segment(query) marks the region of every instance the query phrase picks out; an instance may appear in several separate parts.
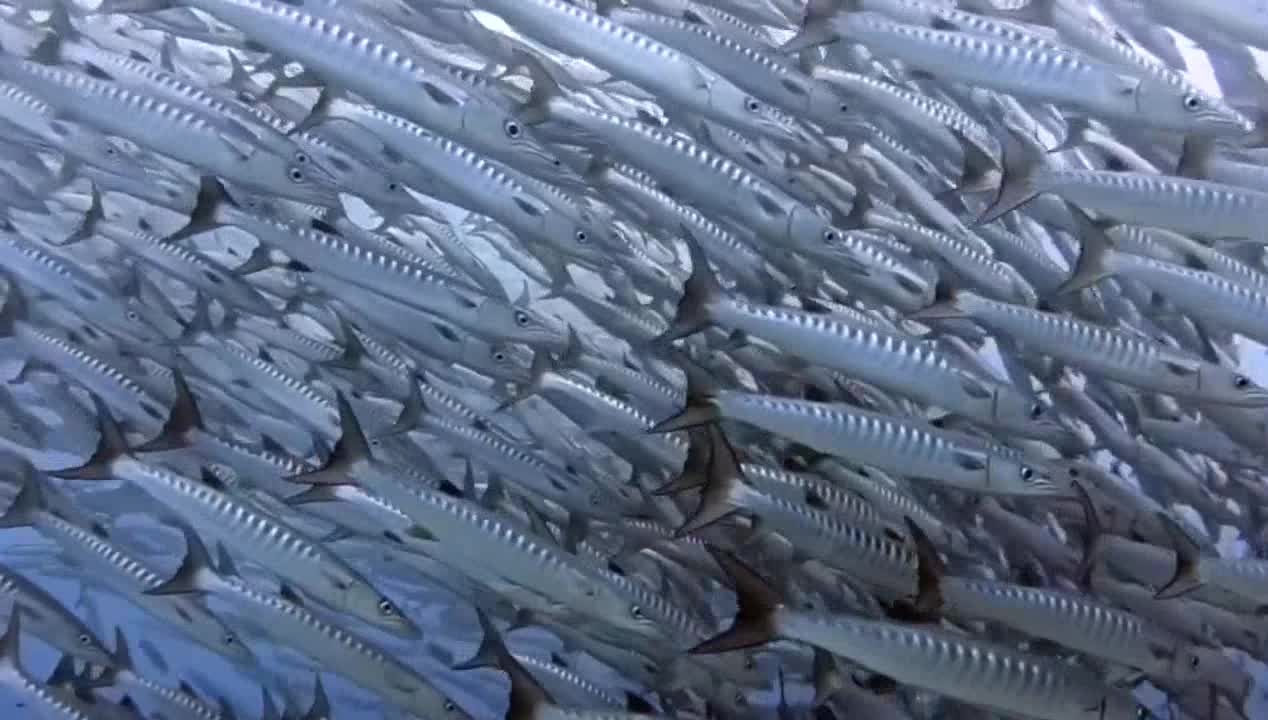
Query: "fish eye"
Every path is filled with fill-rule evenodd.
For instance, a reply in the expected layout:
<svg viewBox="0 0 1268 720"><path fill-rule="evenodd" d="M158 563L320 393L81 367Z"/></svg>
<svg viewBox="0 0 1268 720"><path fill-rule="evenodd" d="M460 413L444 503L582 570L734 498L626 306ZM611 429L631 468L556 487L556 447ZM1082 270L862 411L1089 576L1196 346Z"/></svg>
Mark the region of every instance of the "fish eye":
<svg viewBox="0 0 1268 720"><path fill-rule="evenodd" d="M1200 664L1200 660L1199 656L1195 654L1196 655L1191 655L1189 662L1190 668L1195 670L1199 668Z"/></svg>
<svg viewBox="0 0 1268 720"><path fill-rule="evenodd" d="M1185 109L1192 111L1196 111L1202 107L1202 99L1196 95L1190 94L1183 97L1183 104Z"/></svg>
<svg viewBox="0 0 1268 720"><path fill-rule="evenodd" d="M644 616L643 612L640 606L636 605L632 605L630 609L631 616L637 619L642 620Z"/></svg>
<svg viewBox="0 0 1268 720"><path fill-rule="evenodd" d="M1028 480L1032 479L1034 475L1034 471L1028 466L1022 465L1019 472L1020 477L1024 480Z"/></svg>
<svg viewBox="0 0 1268 720"><path fill-rule="evenodd" d="M378 604L378 608L381 614L387 616L395 615L395 608L391 601L387 599L381 599Z"/></svg>
<svg viewBox="0 0 1268 720"><path fill-rule="evenodd" d="M837 241L838 237L836 231L831 229L827 229L823 234L823 241L830 243Z"/></svg>
<svg viewBox="0 0 1268 720"><path fill-rule="evenodd" d="M587 233L583 230L578 230L575 235L576 241L583 244L588 243L588 237Z"/></svg>
<svg viewBox="0 0 1268 720"><path fill-rule="evenodd" d="M845 103L841 103L839 107L840 112L845 113L849 112L849 105Z"/></svg>
<svg viewBox="0 0 1268 720"><path fill-rule="evenodd" d="M1030 411L1030 415L1031 419L1036 419L1040 418L1043 414L1044 410L1043 406L1039 403L1036 403L1031 406Z"/></svg>
<svg viewBox="0 0 1268 720"><path fill-rule="evenodd" d="M400 185L394 181L390 181L387 186L387 189L394 192L400 189Z"/></svg>
<svg viewBox="0 0 1268 720"><path fill-rule="evenodd" d="M288 177L294 182L299 183L304 182L305 176L302 170L297 167L292 167L288 172Z"/></svg>
<svg viewBox="0 0 1268 720"><path fill-rule="evenodd" d="M1067 471L1068 476L1072 478L1076 478L1080 476L1080 470L1075 467L1070 467Z"/></svg>
<svg viewBox="0 0 1268 720"><path fill-rule="evenodd" d="M294 156L294 161L299 164L305 164L309 162L309 158L305 153L301 152L296 152Z"/></svg>
<svg viewBox="0 0 1268 720"><path fill-rule="evenodd" d="M506 355L504 351L498 350L494 350L492 354L493 360L500 363L506 361Z"/></svg>
<svg viewBox="0 0 1268 720"><path fill-rule="evenodd" d="M753 112L758 112L761 108L760 103L756 100L752 98L747 98L745 102L745 106L748 111Z"/></svg>
<svg viewBox="0 0 1268 720"><path fill-rule="evenodd" d="M1142 705L1138 705L1136 712L1136 720L1148 720L1150 717L1150 713L1148 709Z"/></svg>
<svg viewBox="0 0 1268 720"><path fill-rule="evenodd" d="M91 637L86 634L81 634L78 636L78 640L81 645L89 645L91 642Z"/></svg>
<svg viewBox="0 0 1268 720"><path fill-rule="evenodd" d="M751 656L747 656L744 661L744 669L748 670L752 670L756 668L756 663L755 659Z"/></svg>
<svg viewBox="0 0 1268 720"><path fill-rule="evenodd" d="M513 139L519 137L521 133L521 129L518 123L512 120L508 120L504 125L504 130L507 136Z"/></svg>
<svg viewBox="0 0 1268 720"><path fill-rule="evenodd" d="M113 157L118 153L117 149L111 145L106 144L104 151L107 155Z"/></svg>
<svg viewBox="0 0 1268 720"><path fill-rule="evenodd" d="M126 315L129 320L135 321L139 318L138 314L134 311L130 310L126 312Z"/></svg>
<svg viewBox="0 0 1268 720"><path fill-rule="evenodd" d="M1233 379L1233 386L1240 389L1244 389L1250 386L1250 382L1249 378L1243 375L1235 375Z"/></svg>
<svg viewBox="0 0 1268 720"><path fill-rule="evenodd" d="M443 705L444 712L453 712L458 708L452 701L446 700Z"/></svg>
<svg viewBox="0 0 1268 720"><path fill-rule="evenodd" d="M528 325L530 321L529 315L525 312L521 310L516 310L514 314L514 320L519 327L524 327Z"/></svg>
<svg viewBox="0 0 1268 720"><path fill-rule="evenodd" d="M224 644L228 645L232 645L236 643L236 637L232 634L226 634L223 639Z"/></svg>

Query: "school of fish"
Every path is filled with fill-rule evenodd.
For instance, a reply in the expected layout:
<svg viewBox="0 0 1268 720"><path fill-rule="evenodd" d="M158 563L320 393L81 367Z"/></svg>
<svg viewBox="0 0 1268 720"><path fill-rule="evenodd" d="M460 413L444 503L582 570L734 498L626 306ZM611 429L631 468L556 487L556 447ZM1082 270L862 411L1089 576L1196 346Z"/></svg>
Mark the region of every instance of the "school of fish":
<svg viewBox="0 0 1268 720"><path fill-rule="evenodd" d="M1250 0L3 0L0 4L0 590L0 717L22 720L700 719L933 720L1268 719L1268 377L1255 362L1268 344L1268 94L1254 54L1268 51L1268 1ZM1186 73L1185 42L1218 55L1237 92L1207 92Z"/></svg>

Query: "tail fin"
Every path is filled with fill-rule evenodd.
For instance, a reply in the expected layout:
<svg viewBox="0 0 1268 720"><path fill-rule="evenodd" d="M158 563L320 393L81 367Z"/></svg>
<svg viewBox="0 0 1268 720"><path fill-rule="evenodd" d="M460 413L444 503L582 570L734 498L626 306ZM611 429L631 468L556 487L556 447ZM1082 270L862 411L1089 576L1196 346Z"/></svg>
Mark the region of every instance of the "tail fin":
<svg viewBox="0 0 1268 720"><path fill-rule="evenodd" d="M967 312L959 303L956 292L951 285L940 279L935 288L935 298L932 304L907 315L907 319L919 321L963 318L968 316Z"/></svg>
<svg viewBox="0 0 1268 720"><path fill-rule="evenodd" d="M418 375L411 380L408 394L396 419L391 426L377 436L385 437L407 433L420 427L424 417L428 411L419 384L427 382L425 377L420 370Z"/></svg>
<svg viewBox="0 0 1268 720"><path fill-rule="evenodd" d="M1070 205L1069 209L1077 228L1077 237L1080 242L1080 251L1070 277L1058 286L1052 293L1054 297L1074 292L1091 286L1101 280L1114 274L1110 264L1114 250L1114 241L1106 232L1109 226L1108 222L1095 220L1080 208Z"/></svg>
<svg viewBox="0 0 1268 720"><path fill-rule="evenodd" d="M688 444L687 453L680 473L668 482L652 491L652 495L657 496L672 495L699 487L709 482L707 478L712 461L713 445L710 441L706 428L695 427L688 430Z"/></svg>
<svg viewBox="0 0 1268 720"><path fill-rule="evenodd" d="M99 440L96 449L91 457L80 466L49 472L54 477L76 480L99 480L112 479L114 475L113 467L115 462L129 453L122 433L115 419L104 401L94 393L92 396L98 419Z"/></svg>
<svg viewBox="0 0 1268 720"><path fill-rule="evenodd" d="M1078 570L1078 584L1085 589L1090 589L1092 575L1100 541L1104 531L1100 518L1090 495L1082 483L1075 481L1071 483L1082 508L1085 518L1085 523L1083 537L1083 551Z"/></svg>
<svg viewBox="0 0 1268 720"><path fill-rule="evenodd" d="M775 638L777 633L776 612L782 605L774 589L767 581L729 552L709 546L710 551L716 561L732 580L737 596L738 610L734 620L728 629L690 649L689 654L710 654L742 649L761 645Z"/></svg>
<svg viewBox="0 0 1268 720"><path fill-rule="evenodd" d="M917 594L912 603L912 608L918 615L926 617L935 615L942 606L943 600L941 585L943 577L946 573L946 567L931 540L921 527L910 518L905 516L904 521L914 545L918 564L917 569Z"/></svg>
<svg viewBox="0 0 1268 720"><path fill-rule="evenodd" d="M212 564L208 550L199 535L190 527L182 522L180 529L185 538L186 550L181 564L173 576L159 585L144 592L148 595L173 595L210 592L216 585L219 577Z"/></svg>
<svg viewBox="0 0 1268 720"><path fill-rule="evenodd" d="M678 303L675 316L667 329L652 341L653 344L665 344L702 330L711 324L710 308L723 294L722 288L709 265L708 258L703 248L691 230L685 226L681 226L681 233L688 248L692 266L691 274L683 285L683 294Z"/></svg>
<svg viewBox="0 0 1268 720"><path fill-rule="evenodd" d="M166 238L172 241L179 240L226 225L231 223L230 211L237 206L219 179L214 176L206 175L201 177L195 205L190 214L190 219L186 225Z"/></svg>
<svg viewBox="0 0 1268 720"><path fill-rule="evenodd" d="M466 670L484 667L496 667L507 674L511 685L508 709L505 716L506 720L531 720L540 706L554 702L548 693L508 650L499 633L483 610L475 608L483 635L481 643L475 655L469 660L454 666L454 670Z"/></svg>
<svg viewBox="0 0 1268 720"><path fill-rule="evenodd" d="M343 392L338 390L336 397L341 433L326 461L321 468L285 478L290 481L312 484L347 484L353 481L348 477L354 467L371 458L370 447L354 411Z"/></svg>
<svg viewBox="0 0 1268 720"><path fill-rule="evenodd" d="M711 460L708 465L705 484L695 511L688 516L677 530L675 535L682 537L700 530L721 520L735 512L739 506L735 497L742 489L743 477L735 450L717 425L710 425L702 430L710 446Z"/></svg>
<svg viewBox="0 0 1268 720"><path fill-rule="evenodd" d="M172 375L175 394L175 399L168 418L158 436L133 449L139 453L178 449L191 446L191 431L203 429L204 425L194 397L180 368L173 368Z"/></svg>
<svg viewBox="0 0 1268 720"><path fill-rule="evenodd" d="M1176 565L1172 578L1155 592L1155 599L1170 599L1189 593L1204 584L1200 572L1200 549L1187 532L1175 519L1165 512L1159 512L1157 515L1168 535L1176 555Z"/></svg>
<svg viewBox="0 0 1268 720"><path fill-rule="evenodd" d="M328 695L325 689L321 674L316 672L315 679L313 698L312 702L308 710L300 720L328 720L332 715L332 710Z"/></svg>
<svg viewBox="0 0 1268 720"><path fill-rule="evenodd" d="M687 377L687 398L686 405L682 411L656 424L648 430L649 434L664 433L717 422L721 418L720 411L714 401L717 389L710 375L692 360L683 355L681 365Z"/></svg>
<svg viewBox="0 0 1268 720"><path fill-rule="evenodd" d="M0 337L10 337L14 335L17 322L24 320L27 314L27 304L25 295L18 283L16 277L5 270L0 269L0 275L5 281L7 288L4 304L0 309Z"/></svg>
<svg viewBox="0 0 1268 720"><path fill-rule="evenodd" d="M779 47L779 52L786 54L800 53L805 50L835 42L841 38L832 23L832 19L842 7L841 0L811 0L806 5L802 23L796 35Z"/></svg>
<svg viewBox="0 0 1268 720"><path fill-rule="evenodd" d="M993 203L977 218L976 225L987 224L1026 204L1039 194L1034 187L1034 177L1043 165L1043 157L1036 148L1027 144L1016 135L1016 131L1011 129L1005 139L1002 161L1003 165L999 188Z"/></svg>
<svg viewBox="0 0 1268 720"><path fill-rule="evenodd" d="M42 489L40 485L43 481L36 475L35 470L27 461L22 461L19 467L19 491L4 514L0 518L0 528L14 528L31 526L35 521L35 515L46 507Z"/></svg>
<svg viewBox="0 0 1268 720"><path fill-rule="evenodd" d="M24 675L21 656L21 612L11 612L6 630L0 637L0 674L11 674Z"/></svg>

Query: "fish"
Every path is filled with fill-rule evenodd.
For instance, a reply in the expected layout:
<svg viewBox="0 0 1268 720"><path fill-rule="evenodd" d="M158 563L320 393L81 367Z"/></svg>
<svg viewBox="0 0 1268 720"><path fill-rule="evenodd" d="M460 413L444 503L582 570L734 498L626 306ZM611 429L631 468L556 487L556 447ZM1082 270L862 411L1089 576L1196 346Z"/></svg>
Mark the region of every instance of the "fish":
<svg viewBox="0 0 1268 720"><path fill-rule="evenodd" d="M1070 720L1261 715L1265 647L1268 394L1259 345L1268 343L1263 166L1268 95L1255 73L1256 3L1208 9L1176 2L1016 0L433 0L107 0L92 7L41 0L0 19L0 434L0 526L7 539L0 591L13 626L0 642L0 691L23 712L62 718L357 718L396 714L430 718L1019 717ZM22 629L59 653L48 677L30 675L13 645Z"/></svg>

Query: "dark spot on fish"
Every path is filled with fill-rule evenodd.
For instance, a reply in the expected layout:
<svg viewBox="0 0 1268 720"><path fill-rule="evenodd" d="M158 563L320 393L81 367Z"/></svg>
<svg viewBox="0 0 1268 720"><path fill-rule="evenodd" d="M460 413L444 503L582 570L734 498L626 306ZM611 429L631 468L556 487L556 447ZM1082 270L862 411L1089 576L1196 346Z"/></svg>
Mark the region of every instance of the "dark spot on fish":
<svg viewBox="0 0 1268 720"><path fill-rule="evenodd" d="M150 222L146 218L142 217L137 219L137 228L145 232L151 232L153 228ZM168 197L175 197L176 193L174 190L168 189Z"/></svg>
<svg viewBox="0 0 1268 720"><path fill-rule="evenodd" d="M441 104L449 106L456 106L459 104L458 100L435 85L426 81L420 83L424 92L434 101Z"/></svg>
<svg viewBox="0 0 1268 720"><path fill-rule="evenodd" d="M204 270L203 274L206 279L211 282L216 284L220 284L224 281L222 277L217 273L213 271L209 270Z"/></svg>
<svg viewBox="0 0 1268 720"><path fill-rule="evenodd" d="M335 155L332 155L325 161L330 165L341 172L348 172L352 169L352 165L340 157Z"/></svg>
<svg viewBox="0 0 1268 720"><path fill-rule="evenodd" d="M310 222L310 227L321 232L332 235L338 235L340 234L337 228L330 224L318 218L313 218Z"/></svg>
<svg viewBox="0 0 1268 720"><path fill-rule="evenodd" d="M524 200L521 198L512 196L512 200L524 213L534 217L540 217L542 214L542 209L534 204Z"/></svg>
<svg viewBox="0 0 1268 720"><path fill-rule="evenodd" d="M445 494L459 499L464 498L462 490L452 483L447 480L442 480L436 489Z"/></svg>
<svg viewBox="0 0 1268 720"><path fill-rule="evenodd" d="M1115 155L1108 155L1105 160L1105 168L1107 171L1118 172L1123 172L1129 170L1129 167L1124 160Z"/></svg>
<svg viewBox="0 0 1268 720"><path fill-rule="evenodd" d="M821 510L827 510L828 506L824 498L820 495L812 490L807 490L805 493L805 500L806 504L813 508Z"/></svg>
<svg viewBox="0 0 1268 720"><path fill-rule="evenodd" d="M434 326L439 334L443 336L448 341L456 343L460 341L459 336L448 326L437 323Z"/></svg>
<svg viewBox="0 0 1268 720"><path fill-rule="evenodd" d="M557 491L561 493L565 493L568 491L568 487L556 479L552 478L549 481L552 487Z"/></svg>
<svg viewBox="0 0 1268 720"><path fill-rule="evenodd" d="M111 75L94 63L88 62L84 67L88 75L96 79L109 81L114 79Z"/></svg>
<svg viewBox="0 0 1268 720"><path fill-rule="evenodd" d="M626 576L625 570L621 567L614 561L609 561L608 565L608 569L612 572L621 576Z"/></svg>

